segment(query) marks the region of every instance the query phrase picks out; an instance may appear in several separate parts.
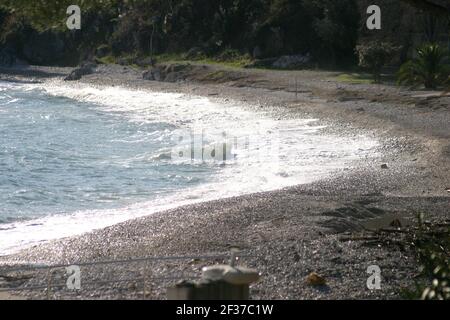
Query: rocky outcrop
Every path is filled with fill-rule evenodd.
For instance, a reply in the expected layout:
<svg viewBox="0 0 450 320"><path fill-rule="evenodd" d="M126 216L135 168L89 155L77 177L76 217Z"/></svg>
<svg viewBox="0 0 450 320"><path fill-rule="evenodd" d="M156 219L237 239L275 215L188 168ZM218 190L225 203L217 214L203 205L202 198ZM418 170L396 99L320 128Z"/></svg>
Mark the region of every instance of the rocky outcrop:
<svg viewBox="0 0 450 320"><path fill-rule="evenodd" d="M301 68L307 66L311 62L311 58L309 54L305 55L287 55L276 58L256 59L252 62L244 67L247 68L265 68L286 69L296 69Z"/></svg>
<svg viewBox="0 0 450 320"><path fill-rule="evenodd" d="M143 78L144 80L155 81L162 81L161 72L160 68L155 67L155 68L143 72Z"/></svg>
<svg viewBox="0 0 450 320"><path fill-rule="evenodd" d="M94 73L97 66L95 63L87 62L82 64L78 67L73 70L64 80L67 81L74 81L79 80L83 77L82 76Z"/></svg>
<svg viewBox="0 0 450 320"><path fill-rule="evenodd" d="M155 59L154 59L150 57L146 57L148 58L136 59L135 64L141 67L153 66L155 63Z"/></svg>
<svg viewBox="0 0 450 320"><path fill-rule="evenodd" d="M272 67L279 69L293 69L303 67L309 63L311 59L310 58L309 54L305 55L295 55L287 56L289 55L282 56L275 61L272 65Z"/></svg>
<svg viewBox="0 0 450 320"><path fill-rule="evenodd" d="M226 70L220 69L210 66L198 64L180 63L175 63L171 64L161 64L147 70L142 73L142 77L144 80L155 81L170 82L174 83L179 82L186 82L217 83L233 83L233 85L238 86L243 85L249 78L242 72L231 70Z"/></svg>
<svg viewBox="0 0 450 320"><path fill-rule="evenodd" d="M193 66L189 64L171 64L165 65L156 66L149 70L143 72L142 76L144 80L155 81L174 82L185 81L191 70L192 70Z"/></svg>

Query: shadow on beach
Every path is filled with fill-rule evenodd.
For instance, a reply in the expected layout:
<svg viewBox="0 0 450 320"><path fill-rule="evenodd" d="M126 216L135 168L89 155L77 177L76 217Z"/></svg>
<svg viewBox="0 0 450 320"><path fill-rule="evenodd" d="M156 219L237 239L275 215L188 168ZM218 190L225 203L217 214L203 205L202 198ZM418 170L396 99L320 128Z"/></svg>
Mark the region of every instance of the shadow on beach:
<svg viewBox="0 0 450 320"><path fill-rule="evenodd" d="M0 80L9 80L7 79L1 79L1 75L16 76L28 77L45 78L50 78L66 76L68 74L54 70L44 70L44 68L35 69L34 67L26 66L15 66L7 68L5 67L0 67Z"/></svg>

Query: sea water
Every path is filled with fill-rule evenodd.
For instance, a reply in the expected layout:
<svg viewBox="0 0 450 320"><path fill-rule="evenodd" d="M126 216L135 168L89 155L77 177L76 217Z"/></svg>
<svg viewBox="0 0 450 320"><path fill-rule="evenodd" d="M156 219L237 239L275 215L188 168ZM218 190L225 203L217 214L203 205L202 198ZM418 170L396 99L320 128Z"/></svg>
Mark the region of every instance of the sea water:
<svg viewBox="0 0 450 320"><path fill-rule="evenodd" d="M315 119L295 118L279 119L271 112L233 101L220 101L191 95L135 90L122 87L91 86L84 84L69 85L57 80L39 84L0 82L0 255L9 254L26 247L53 239L79 234L174 207L192 203L277 189L318 180L359 160L376 155L377 141L362 135L344 137L324 133L324 127Z"/></svg>

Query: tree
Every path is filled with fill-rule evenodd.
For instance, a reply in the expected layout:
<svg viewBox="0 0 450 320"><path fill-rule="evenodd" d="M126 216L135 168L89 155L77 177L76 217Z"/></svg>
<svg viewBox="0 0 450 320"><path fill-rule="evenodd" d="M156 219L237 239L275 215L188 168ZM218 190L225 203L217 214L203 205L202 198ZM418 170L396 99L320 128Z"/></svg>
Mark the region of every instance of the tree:
<svg viewBox="0 0 450 320"><path fill-rule="evenodd" d="M0 6L18 15L26 16L32 25L39 30L43 30L51 28L61 29L66 27L65 22L67 17L66 10L71 5L78 5L82 8L84 12L89 11L105 11L112 10L118 7L120 0L101 0L97 1L93 0L61 0L57 1L51 0L36 0L32 1L28 0L2 0Z"/></svg>
<svg viewBox="0 0 450 320"><path fill-rule="evenodd" d="M359 45L356 48L359 59L359 66L368 70L371 72L376 82L380 82L381 78L381 72L383 67L392 59L396 52L397 52L401 49L395 46L388 42L374 41Z"/></svg>
<svg viewBox="0 0 450 320"><path fill-rule="evenodd" d="M437 44L428 44L422 46L417 49L417 58L410 61L402 65L398 73L398 83L401 84L411 85L414 87L424 85L426 89L436 89L438 86L443 85L447 82L450 76L450 59L448 50L441 47Z"/></svg>
<svg viewBox="0 0 450 320"><path fill-rule="evenodd" d="M314 20L314 28L320 40L318 48L322 54L325 54L326 60L330 61L330 66L341 65L349 65L355 63L355 54L354 49L356 45L358 37L358 32L360 21L360 15L356 1L352 0L322 0L316 2L322 13Z"/></svg>

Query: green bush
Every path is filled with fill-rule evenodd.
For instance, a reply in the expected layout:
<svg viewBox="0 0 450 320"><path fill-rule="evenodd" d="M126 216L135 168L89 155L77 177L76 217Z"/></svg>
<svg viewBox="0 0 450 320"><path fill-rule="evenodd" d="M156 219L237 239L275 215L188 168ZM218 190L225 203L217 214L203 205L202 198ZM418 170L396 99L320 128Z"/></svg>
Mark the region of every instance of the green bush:
<svg viewBox="0 0 450 320"><path fill-rule="evenodd" d="M383 67L392 60L394 56L400 49L400 48L388 42L373 41L363 44L356 46L356 51L358 54L359 66L371 72L376 82L380 82L381 78L381 72Z"/></svg>
<svg viewBox="0 0 450 320"><path fill-rule="evenodd" d="M450 72L450 59L448 51L437 44L427 44L417 48L417 58L414 59L402 65L397 75L398 79L398 84L410 85L414 87L418 87L422 85L427 89L434 89L444 85L449 80Z"/></svg>
<svg viewBox="0 0 450 320"><path fill-rule="evenodd" d="M413 299L432 300L450 300L450 261L449 257L450 243L450 227L445 223L441 226L423 223L423 216L419 216L419 228L408 241L413 247L420 264L420 280L416 284L414 290L405 289L403 293L405 298Z"/></svg>
<svg viewBox="0 0 450 320"><path fill-rule="evenodd" d="M93 49L102 44L108 44L115 55L136 53L141 54L183 53L195 48L200 48L206 57L215 57L228 50L235 50L243 55L258 52L260 58L309 53L315 61L322 65L348 65L354 62L355 56L354 51L360 23L360 15L356 0L176 0L169 1L151 0L104 0L100 1L88 0L41 0L37 1L21 0L0 0L0 7L23 18L39 32L55 28L67 35L66 44L70 49L70 53L91 56ZM80 4L83 10L82 21L82 29L75 32L67 30L65 23L67 15L65 10L69 4Z"/></svg>

